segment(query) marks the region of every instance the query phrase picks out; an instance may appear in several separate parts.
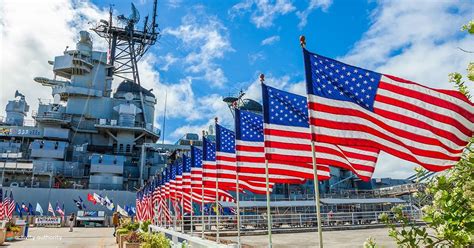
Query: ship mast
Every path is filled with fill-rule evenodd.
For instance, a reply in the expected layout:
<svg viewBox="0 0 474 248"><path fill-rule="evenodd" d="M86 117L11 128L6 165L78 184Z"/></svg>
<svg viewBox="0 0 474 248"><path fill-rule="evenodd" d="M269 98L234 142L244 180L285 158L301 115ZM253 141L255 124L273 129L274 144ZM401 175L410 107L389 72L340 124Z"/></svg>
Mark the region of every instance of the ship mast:
<svg viewBox="0 0 474 248"><path fill-rule="evenodd" d="M107 40L109 46L108 57L109 64L113 66L109 72L108 76L115 76L132 81L140 86L141 89L141 84L139 75L137 62L141 59L151 46L154 45L160 34L157 30L156 18L157 16L157 0L154 0L152 17L150 26L148 23L149 16L144 17L144 24L142 29L138 29L137 25L141 16L132 2L131 7L132 12L128 18L123 15L117 16L117 24L113 23L113 17L112 4L110 7L108 21L102 20L92 29L99 36ZM140 98L143 117L146 124L146 118L145 109L142 91L140 89Z"/></svg>

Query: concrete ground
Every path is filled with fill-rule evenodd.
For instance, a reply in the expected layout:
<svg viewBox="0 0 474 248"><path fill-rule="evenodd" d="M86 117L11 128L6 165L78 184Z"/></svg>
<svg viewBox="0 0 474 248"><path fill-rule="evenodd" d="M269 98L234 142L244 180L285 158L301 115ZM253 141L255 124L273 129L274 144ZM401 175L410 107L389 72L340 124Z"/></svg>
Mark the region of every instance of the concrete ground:
<svg viewBox="0 0 474 248"><path fill-rule="evenodd" d="M30 228L29 230L28 239L10 242L5 242L2 247L6 247L6 246L14 248L19 247L29 248L36 247L45 247L52 248L56 247L77 248L93 248L118 247L113 236L113 228L74 228L74 232L69 232L69 228Z"/></svg>
<svg viewBox="0 0 474 248"><path fill-rule="evenodd" d="M355 230L333 231L325 231L323 234L324 247L337 248L343 248L363 247L363 244L368 237L374 237L378 247L397 247L395 242L388 235L388 229L384 228L379 228L377 229L365 229ZM306 233L297 233L275 234L272 235L273 248L302 248L317 247L319 246L318 239L318 232L308 232ZM258 236L243 236L241 239L243 244L253 248L253 247L258 248L268 247L268 235L260 235ZM222 239L226 239L236 241L236 237L222 237Z"/></svg>
<svg viewBox="0 0 474 248"><path fill-rule="evenodd" d="M113 228L75 228L73 233L68 232L68 228L30 228L28 239L11 242L5 242L2 247L10 247L14 248L19 247L29 248L34 247L46 247L51 248L55 247L78 248L107 248L118 247L113 236ZM378 247L396 247L395 241L388 237L388 229L383 228L377 229L350 230L340 231L327 231L323 233L325 247L363 247L363 244L367 237L374 237L377 243ZM278 248L284 248L288 247L295 248L306 248L318 246L318 234L314 232L300 233L273 234L273 247ZM246 245L245 247L267 247L268 240L266 235L260 235L256 236L242 236L242 243ZM236 241L236 237L221 237L224 239Z"/></svg>

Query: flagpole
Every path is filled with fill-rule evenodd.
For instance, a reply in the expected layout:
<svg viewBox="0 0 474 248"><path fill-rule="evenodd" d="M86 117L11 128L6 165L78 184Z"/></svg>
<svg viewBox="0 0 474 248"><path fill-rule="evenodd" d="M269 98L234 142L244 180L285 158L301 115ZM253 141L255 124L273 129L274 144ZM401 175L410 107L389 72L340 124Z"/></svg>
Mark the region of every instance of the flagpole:
<svg viewBox="0 0 474 248"><path fill-rule="evenodd" d="M321 219L320 204L319 183L317 172L316 152L315 143L313 140L312 136L313 132L313 128L310 121L309 120L309 124L311 132L311 138L312 160L313 171L314 181L314 190L316 207L317 221L319 240L319 248L323 248L323 243L322 226ZM300 44L303 50L305 47L306 43L305 36L300 36ZM308 117L309 119L311 115L309 105L308 108Z"/></svg>
<svg viewBox="0 0 474 248"><path fill-rule="evenodd" d="M204 228L205 230L204 221L204 186L202 182L201 187L201 194L202 192L201 199L201 238L204 239Z"/></svg>
<svg viewBox="0 0 474 248"><path fill-rule="evenodd" d="M266 193L267 213L267 219L268 239L268 247L271 248L272 246L272 228L271 211L270 200L269 181L269 174L268 161L265 156L265 165L266 185ZM264 74L260 74L259 78L262 85L263 85L265 78Z"/></svg>
<svg viewBox="0 0 474 248"><path fill-rule="evenodd" d="M204 186L203 177L204 173L203 166L201 168L202 173L201 174L201 238L204 239L204 231L205 227L204 222ZM202 137L203 143L204 146L204 138L205 132L203 129L202 133Z"/></svg>
<svg viewBox="0 0 474 248"><path fill-rule="evenodd" d="M237 165L236 172L236 198L237 216L237 233L238 235L237 240L238 248L242 247L241 246L241 241L240 222L240 213L239 192L239 179L238 166L238 162L236 162L236 167Z"/></svg>
<svg viewBox="0 0 474 248"><path fill-rule="evenodd" d="M219 231L219 209L218 192L218 174L217 161L215 161L215 168L216 186L216 241L219 245L220 242ZM215 118L215 124L219 123L218 122L218 118L216 116ZM217 152L217 146L216 148L216 154Z"/></svg>
<svg viewBox="0 0 474 248"><path fill-rule="evenodd" d="M193 234L193 209L194 211L193 204L193 197L192 180L192 174L190 171L190 181L191 179L190 184L191 188L190 189L190 198L191 212L190 214L191 218L190 222L191 228L190 233L191 231L191 237Z"/></svg>

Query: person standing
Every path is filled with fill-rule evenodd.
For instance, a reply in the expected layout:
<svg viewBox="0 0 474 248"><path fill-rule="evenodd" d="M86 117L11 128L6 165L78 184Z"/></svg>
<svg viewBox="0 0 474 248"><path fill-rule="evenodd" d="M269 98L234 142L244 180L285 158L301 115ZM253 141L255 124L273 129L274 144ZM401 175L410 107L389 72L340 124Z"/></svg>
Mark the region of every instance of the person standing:
<svg viewBox="0 0 474 248"><path fill-rule="evenodd" d="M76 214L72 213L69 219L69 228L70 226L69 232L73 232L73 230L75 219L75 215Z"/></svg>
<svg viewBox="0 0 474 248"><path fill-rule="evenodd" d="M112 223L113 221L114 231L113 235L115 238L116 234L116 231L118 227L120 224L120 216L118 212L114 212L113 214Z"/></svg>

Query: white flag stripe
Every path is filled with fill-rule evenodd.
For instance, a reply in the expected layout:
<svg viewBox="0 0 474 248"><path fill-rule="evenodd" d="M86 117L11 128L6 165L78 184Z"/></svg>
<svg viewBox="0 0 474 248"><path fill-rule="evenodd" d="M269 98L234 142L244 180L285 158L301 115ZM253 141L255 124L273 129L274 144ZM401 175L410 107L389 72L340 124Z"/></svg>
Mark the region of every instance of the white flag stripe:
<svg viewBox="0 0 474 248"><path fill-rule="evenodd" d="M404 143L405 146L412 147L417 149L421 149L429 151L436 151L453 157L460 156L462 152L453 153L438 145L433 145L420 142L400 136L395 133L389 131L364 118L353 116L349 118L345 115L341 115L331 114L326 112L322 112L310 111L316 116L318 116L318 118L332 121L357 124L366 126L369 129L375 130L381 133L390 137L397 136L397 140L399 140ZM382 121L390 126L399 127L398 129L402 130L416 134L417 130L422 131L418 128L411 128L407 125L403 125L402 123L393 121L387 119ZM372 114L371 112L364 110L364 112L368 112L368 114ZM439 135L435 137L439 140ZM405 130L401 128L406 127ZM319 133L322 134L328 134L326 133ZM371 135L368 132L367 135ZM459 146L459 148L463 148Z"/></svg>
<svg viewBox="0 0 474 248"><path fill-rule="evenodd" d="M403 88L419 92L420 93L439 98L449 102L452 102L457 105L460 106L468 112L474 114L474 112L472 106L467 103L466 102L459 99L453 97L447 94L419 85L415 84L411 84L401 83L391 79L383 75L382 76L381 81L385 82L385 83L394 85Z"/></svg>
<svg viewBox="0 0 474 248"><path fill-rule="evenodd" d="M407 148L386 140L374 135L369 134L365 132L344 130L331 129L322 127L315 127L317 133L324 133L331 134L331 136L339 138L355 138L370 139L387 147L390 147L404 153L408 154L412 154ZM422 163L434 165L439 166L452 166L453 161L448 160L422 156L418 155L413 155Z"/></svg>

